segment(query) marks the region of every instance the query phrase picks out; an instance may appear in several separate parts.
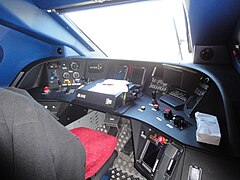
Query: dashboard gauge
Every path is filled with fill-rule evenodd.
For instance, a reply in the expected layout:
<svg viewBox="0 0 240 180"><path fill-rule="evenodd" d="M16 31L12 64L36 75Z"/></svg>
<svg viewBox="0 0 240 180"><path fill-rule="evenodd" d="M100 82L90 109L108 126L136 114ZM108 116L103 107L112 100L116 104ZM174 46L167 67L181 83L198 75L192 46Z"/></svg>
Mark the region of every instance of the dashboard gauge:
<svg viewBox="0 0 240 180"><path fill-rule="evenodd" d="M64 72L62 76L64 79L69 79L70 77L70 73L68 72Z"/></svg>
<svg viewBox="0 0 240 180"><path fill-rule="evenodd" d="M80 66L77 62L74 61L70 63L70 68L71 70L76 71L78 70Z"/></svg>
<svg viewBox="0 0 240 180"><path fill-rule="evenodd" d="M79 72L74 72L73 74L73 78L77 79L81 77L80 76Z"/></svg>

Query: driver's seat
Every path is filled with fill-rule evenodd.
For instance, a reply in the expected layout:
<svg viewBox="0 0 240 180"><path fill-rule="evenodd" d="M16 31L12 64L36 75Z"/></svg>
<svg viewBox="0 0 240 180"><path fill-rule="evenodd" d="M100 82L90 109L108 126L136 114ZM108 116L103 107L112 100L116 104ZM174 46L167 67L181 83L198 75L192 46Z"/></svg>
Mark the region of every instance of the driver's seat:
<svg viewBox="0 0 240 180"><path fill-rule="evenodd" d="M117 143L117 138L92 130L84 128L80 128L74 129L70 132L55 119L50 112L45 109L30 96L26 91L14 88L9 89L0 89L0 166L1 170L0 175L1 179L75 179L82 180L87 178L100 179L101 177L110 166L116 157L117 155L114 149ZM98 152L102 149L106 150L106 147L102 146L101 147L97 146L103 143L107 143L109 147L108 151L95 154L95 161L101 161L101 163L90 163L89 158L94 162L91 153L95 153L91 150L95 146ZM102 161L102 154L109 154L105 157ZM95 137L99 137L102 136L98 142ZM91 172L86 170L86 167L90 168ZM93 164L96 166L92 168Z"/></svg>

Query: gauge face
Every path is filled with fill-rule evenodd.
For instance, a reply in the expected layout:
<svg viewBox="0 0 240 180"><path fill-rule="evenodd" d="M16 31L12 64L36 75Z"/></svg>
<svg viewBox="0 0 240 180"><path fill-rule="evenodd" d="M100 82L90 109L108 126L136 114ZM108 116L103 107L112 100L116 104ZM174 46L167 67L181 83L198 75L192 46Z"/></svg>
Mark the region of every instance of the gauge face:
<svg viewBox="0 0 240 180"><path fill-rule="evenodd" d="M73 74L73 78L77 79L81 77L80 76L79 72L74 72Z"/></svg>
<svg viewBox="0 0 240 180"><path fill-rule="evenodd" d="M74 71L77 71L79 68L80 66L77 62L73 61L75 62L71 62L70 65L70 69Z"/></svg>
<svg viewBox="0 0 240 180"><path fill-rule="evenodd" d="M64 79L69 79L70 77L70 73L68 72L64 72L62 76Z"/></svg>

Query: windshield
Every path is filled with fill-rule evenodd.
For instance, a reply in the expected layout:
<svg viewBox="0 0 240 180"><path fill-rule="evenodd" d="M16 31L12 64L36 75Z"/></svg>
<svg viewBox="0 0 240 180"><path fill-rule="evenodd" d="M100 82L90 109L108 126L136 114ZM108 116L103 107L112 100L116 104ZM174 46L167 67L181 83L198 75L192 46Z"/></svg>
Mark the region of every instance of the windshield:
<svg viewBox="0 0 240 180"><path fill-rule="evenodd" d="M169 62L173 63L188 62L192 59L188 52L185 23L183 8L180 0L151 0L147 1L142 1L135 3L124 4L120 5L89 9L85 9L74 12L64 13L74 23L110 58L134 60L154 61L163 62Z"/></svg>

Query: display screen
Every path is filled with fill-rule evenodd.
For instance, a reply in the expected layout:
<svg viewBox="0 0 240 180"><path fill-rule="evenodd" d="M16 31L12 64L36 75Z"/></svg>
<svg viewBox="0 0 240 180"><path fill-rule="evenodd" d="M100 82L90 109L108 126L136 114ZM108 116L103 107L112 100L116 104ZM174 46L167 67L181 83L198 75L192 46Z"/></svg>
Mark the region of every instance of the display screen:
<svg viewBox="0 0 240 180"><path fill-rule="evenodd" d="M132 75L130 81L134 84L144 85L143 84L144 78L146 69L144 68L133 68Z"/></svg>
<svg viewBox="0 0 240 180"><path fill-rule="evenodd" d="M193 71L185 71L184 69L180 69L169 67L164 67L163 81L172 87L180 89L186 92L190 92L194 90L197 84L198 84L199 74Z"/></svg>
<svg viewBox="0 0 240 180"><path fill-rule="evenodd" d="M160 148L151 142L150 142L147 149L145 154L143 158L143 163L144 161L146 165L147 164L152 170L153 168L155 163L159 152L160 150Z"/></svg>
<svg viewBox="0 0 240 180"><path fill-rule="evenodd" d="M183 76L181 88L182 89L186 91L193 91L198 83L199 83L198 79L200 78L198 74L197 73L189 72L183 72Z"/></svg>
<svg viewBox="0 0 240 180"><path fill-rule="evenodd" d="M168 67L164 67L163 81L169 85L172 86L179 88L181 87L182 79L182 71L177 69L175 69Z"/></svg>

